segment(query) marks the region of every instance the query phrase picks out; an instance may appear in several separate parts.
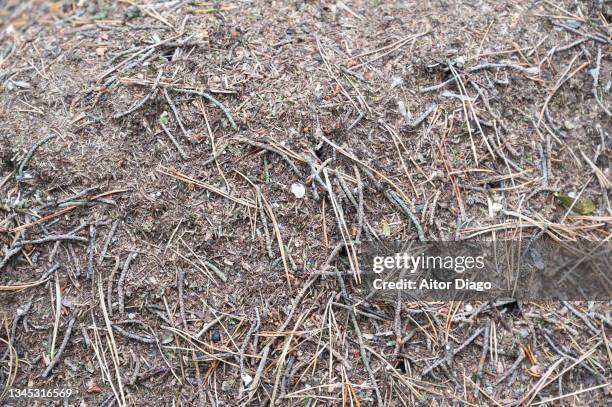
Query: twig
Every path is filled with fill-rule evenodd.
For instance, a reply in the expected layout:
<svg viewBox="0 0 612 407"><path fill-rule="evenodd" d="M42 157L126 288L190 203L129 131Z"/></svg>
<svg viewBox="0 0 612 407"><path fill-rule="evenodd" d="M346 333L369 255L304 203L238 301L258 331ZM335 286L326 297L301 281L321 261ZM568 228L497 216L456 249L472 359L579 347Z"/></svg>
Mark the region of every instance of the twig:
<svg viewBox="0 0 612 407"><path fill-rule="evenodd" d="M364 197L363 192L363 184L361 179L361 175L357 166L358 165L354 165L355 178L357 182L358 200L357 210L358 222L358 230L356 238L357 241L360 241L362 232L364 230L367 235L367 230L365 224Z"/></svg>
<svg viewBox="0 0 612 407"><path fill-rule="evenodd" d="M108 308L108 312L111 317L113 313L112 304L112 290L114 277L120 266L120 257L116 255L115 260L115 265L112 271L109 276L107 284L107 296Z"/></svg>
<svg viewBox="0 0 612 407"><path fill-rule="evenodd" d="M582 36L593 40L604 44L610 44L612 41L606 38L602 38L588 33L584 33L578 30L564 24L557 22L553 22L552 24L565 29L571 32Z"/></svg>
<svg viewBox="0 0 612 407"><path fill-rule="evenodd" d="M9 340L9 343L12 347L14 344L18 324L21 319L25 317L31 308L32 304L32 297L26 304L21 307L17 308L16 314L12 322L10 335L7 339ZM4 354L0 359L0 360L4 360L10 354L10 349L7 349ZM59 267L57 264L55 268ZM41 280L45 278L44 275Z"/></svg>
<svg viewBox="0 0 612 407"><path fill-rule="evenodd" d="M384 403L381 393L374 374L370 366L368 357L366 353L361 331L359 328L354 312L349 312L351 319L355 332L356 338L359 345L361 358L364 366L368 373L371 382L375 392L378 407L383 407Z"/></svg>
<svg viewBox="0 0 612 407"><path fill-rule="evenodd" d="M323 189L323 190L327 191L327 186L320 176L319 173L314 164L314 162L311 156L305 153L304 158L311 171L311 176L313 180L320 184L320 185Z"/></svg>
<svg viewBox="0 0 612 407"><path fill-rule="evenodd" d="M530 75L537 75L539 72L539 68L535 67L526 68L522 66L514 64L502 63L485 63L478 65L474 66L468 69L468 72L472 73L480 70L487 69L504 68L508 68L516 70L524 73Z"/></svg>
<svg viewBox="0 0 612 407"><path fill-rule="evenodd" d="M482 63L484 64L477 65L467 69L467 72L472 73L485 69L506 68L514 69L529 75L537 75L539 72L539 68L535 67L526 68L522 66L514 64L498 63ZM420 93L425 93L437 90L457 81L457 77L453 77L439 84L424 88L420 89Z"/></svg>
<svg viewBox="0 0 612 407"><path fill-rule="evenodd" d="M165 133L176 148L178 150L179 154L183 160L187 160L189 158L170 131L160 118L159 122L161 126Z"/></svg>
<svg viewBox="0 0 612 407"><path fill-rule="evenodd" d="M217 266L208 261L204 261L205 266L211 269L222 282L227 282L227 277L225 273L220 270Z"/></svg>
<svg viewBox="0 0 612 407"><path fill-rule="evenodd" d="M147 344L154 344L156 343L156 339L152 337L148 337L142 336L139 335L128 331L114 324L112 326L113 330L122 336L131 339Z"/></svg>
<svg viewBox="0 0 612 407"><path fill-rule="evenodd" d="M12 248L7 251L4 257L0 262L0 269L2 269L12 257L21 251L23 247L22 245L16 245L16 246Z"/></svg>
<svg viewBox="0 0 612 407"><path fill-rule="evenodd" d="M417 231L418 237L420 241L425 242L426 240L424 233L418 220L412 211L408 207L401 197L394 191L390 190L385 192L386 197L393 203L397 204L411 220Z"/></svg>
<svg viewBox="0 0 612 407"><path fill-rule="evenodd" d="M182 133L187 140L191 142L191 139L180 118L180 116L177 109L170 96L166 88L165 87L163 91L166 99L175 117L182 132Z"/></svg>
<svg viewBox="0 0 612 407"><path fill-rule="evenodd" d="M179 35L171 37L165 40L161 41L141 49L128 58L123 61L117 65L111 68L104 72L95 79L98 81L100 81L126 64L133 59L140 55L144 53L149 54L156 48L178 38L183 34L179 34Z"/></svg>
<svg viewBox="0 0 612 407"><path fill-rule="evenodd" d="M28 245L41 244L49 242L58 241L69 241L86 242L89 240L86 238L77 236L69 235L53 235L42 238L33 240L21 241L16 243L11 249L9 249L0 263L0 269L5 266L8 261L15 255L20 252L24 245Z"/></svg>
<svg viewBox="0 0 612 407"><path fill-rule="evenodd" d="M118 282L117 290L119 298L119 311L122 316L125 312L124 301L124 286L125 280L130 264L134 258L139 254L135 252L130 252L127 257L120 275Z"/></svg>
<svg viewBox="0 0 612 407"><path fill-rule="evenodd" d="M452 352L451 358L453 358L459 353L480 335L481 335L485 328L486 327L480 327L458 347ZM432 371L436 368L444 363L448 359L444 358L439 359L423 371L422 376L424 376Z"/></svg>
<svg viewBox="0 0 612 407"><path fill-rule="evenodd" d="M54 366L58 363L69 341L73 326L76 319L76 313L74 313L70 319L62 342L58 351L53 359L41 375L44 379L49 375Z"/></svg>
<svg viewBox="0 0 612 407"><path fill-rule="evenodd" d="M278 149L270 145L245 138L241 137L237 137L236 140L249 145L277 154L283 158L283 160L289 164L292 169L298 176L302 175L299 170L286 154Z"/></svg>
<svg viewBox="0 0 612 407"><path fill-rule="evenodd" d="M93 260L97 230L95 225L90 225L90 243L88 249L88 259L87 274L87 278L91 279L93 275L94 271Z"/></svg>
<svg viewBox="0 0 612 407"><path fill-rule="evenodd" d="M256 371L254 379L249 388L249 393L254 394L257 388L267 362L267 361L271 347L269 343L264 348L262 352L260 362Z"/></svg>
<svg viewBox="0 0 612 407"><path fill-rule="evenodd" d="M211 102L220 109L221 109L227 118L231 125L234 130L238 128L231 114L227 108L219 101L207 92L200 91L189 89L175 88L171 88L172 90L177 92L190 94L200 96L205 98Z"/></svg>
<svg viewBox="0 0 612 407"><path fill-rule="evenodd" d="M579 311L570 304L569 302L565 301L561 301L564 306L575 315L585 323L585 324L593 334L597 335L600 333L599 330L592 325L588 317L583 313Z"/></svg>
<svg viewBox="0 0 612 407"><path fill-rule="evenodd" d="M27 240L18 242L18 245L22 246L27 245L31 245L40 244L57 241L65 241L84 242L88 242L88 238L70 235L53 235L42 238L33 240Z"/></svg>
<svg viewBox="0 0 612 407"><path fill-rule="evenodd" d="M105 243L98 259L98 264L101 264L108 249L112 239L117 229L117 227L120 221L116 220L112 225L110 230L106 238Z"/></svg>
<svg viewBox="0 0 612 407"><path fill-rule="evenodd" d="M117 119L132 113L137 110L145 104L149 99L154 98L157 94L158 90L158 86L162 76L163 71L161 69L156 78L151 91L142 99L127 110L123 112L115 114L112 118Z"/></svg>
<svg viewBox="0 0 612 407"><path fill-rule="evenodd" d="M436 103L433 103L419 116L414 120L410 122L406 123L406 126L413 128L418 127L430 114L434 112L437 108L438 107Z"/></svg>
<svg viewBox="0 0 612 407"><path fill-rule="evenodd" d="M601 46L599 46L596 61L596 67L589 71L593 78L593 84L592 89L595 100L602 109L608 116L612 116L612 113L607 109L603 103L603 101L599 98L598 91L597 91L600 72L600 68L602 56Z"/></svg>
<svg viewBox="0 0 612 407"><path fill-rule="evenodd" d="M239 366L240 364L240 377L244 384L247 376L244 371L244 355L248 346L250 339L253 334L259 330L260 325L261 321L260 318L259 311L256 307L255 311L256 315L256 320L251 327L245 336L243 343L240 349Z"/></svg>
<svg viewBox="0 0 612 407"><path fill-rule="evenodd" d="M18 169L17 176L22 179L23 176L23 172L29 163L37 149L51 140L58 136L52 132L45 137L34 144L28 151L25 158L22 161Z"/></svg>
<svg viewBox="0 0 612 407"><path fill-rule="evenodd" d="M521 350L519 355L516 360L511 366L508 370L506 370L502 376L494 383L494 386L496 386L503 382L506 378L510 376L520 365L525 358L525 353Z"/></svg>
<svg viewBox="0 0 612 407"><path fill-rule="evenodd" d="M476 377L476 384L474 392L474 396L478 399L480 394L479 390L481 381L483 374L484 365L486 360L486 356L489 349L489 338L491 326L491 321L487 319L485 326L483 337L483 343L481 355L478 366Z"/></svg>
<svg viewBox="0 0 612 407"><path fill-rule="evenodd" d="M178 279L177 284L178 292L179 306L179 310L181 317L184 329L187 329L186 315L185 311L184 300L184 282L185 274L182 269L178 271Z"/></svg>
<svg viewBox="0 0 612 407"><path fill-rule="evenodd" d="M260 196L259 190L258 189L257 201L261 219L262 223L262 227L265 239L265 242L269 258L272 259L274 258L274 254L272 250L272 244L268 224L267 218L265 212L263 203Z"/></svg>

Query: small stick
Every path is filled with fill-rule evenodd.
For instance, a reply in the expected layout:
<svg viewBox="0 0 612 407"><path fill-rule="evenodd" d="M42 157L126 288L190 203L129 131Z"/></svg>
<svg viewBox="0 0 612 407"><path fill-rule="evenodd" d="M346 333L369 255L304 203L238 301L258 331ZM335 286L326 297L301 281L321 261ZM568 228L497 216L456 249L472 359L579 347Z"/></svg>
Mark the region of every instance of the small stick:
<svg viewBox="0 0 612 407"><path fill-rule="evenodd" d="M234 130L238 128L231 114L227 108L219 101L207 92L200 91L189 89L176 88L172 88L172 90L177 92L190 94L200 96L205 98L211 102L220 109L221 109L227 118L231 125Z"/></svg>
<svg viewBox="0 0 612 407"><path fill-rule="evenodd" d="M347 131L349 131L353 129L363 118L364 117L364 113L362 112L360 112L358 116L354 122L347 128Z"/></svg>
<svg viewBox="0 0 612 407"><path fill-rule="evenodd" d="M480 335L481 335L485 328L486 327L481 327L475 331L471 336L466 339L467 340L452 352L451 359L455 357L459 353ZM444 363L447 359L446 356L445 358L439 359L423 371L422 376L424 376L432 371L436 368Z"/></svg>
<svg viewBox="0 0 612 407"><path fill-rule="evenodd" d="M435 195L433 200L431 208L431 212L429 222L430 227L432 225L433 225L436 208L439 197L442 191L438 190Z"/></svg>
<svg viewBox="0 0 612 407"><path fill-rule="evenodd" d="M354 312L349 312L355 332L360 349L360 353L362 360L364 366L367 371L376 395L377 403L378 407L382 407L384 404L382 396L374 374L370 366L368 358L366 353L361 331L359 328Z"/></svg>
<svg viewBox="0 0 612 407"><path fill-rule="evenodd" d="M8 250L4 257L0 262L0 269L2 269L5 265L11 258L22 250L22 245L16 245L16 246Z"/></svg>
<svg viewBox="0 0 612 407"><path fill-rule="evenodd" d="M108 308L108 312L111 317L113 313L112 302L112 293L113 281L114 277L120 266L120 258L119 256L115 256L115 265L109 277L107 285L107 296Z"/></svg>
<svg viewBox="0 0 612 407"><path fill-rule="evenodd" d="M592 325L587 316L572 306L569 302L565 301L561 301L564 306L575 315L582 320L592 333L596 335L600 334L600 331Z"/></svg>
<svg viewBox="0 0 612 407"><path fill-rule="evenodd" d="M277 399L281 400L285 398L284 397L287 393L287 386L288 380L292 372L292 368L295 361L295 357L291 354L287 359L286 365L284 371L280 386L279 398Z"/></svg>
<svg viewBox="0 0 612 407"><path fill-rule="evenodd" d="M116 220L112 225L110 230L107 236L106 240L99 257L98 260L98 264L101 264L108 249L112 239L117 229L117 227L120 221Z"/></svg>
<svg viewBox="0 0 612 407"><path fill-rule="evenodd" d="M348 185L344 179L341 175L337 173L336 178L338 179L339 183L341 189L344 193L353 206L357 209L358 205L356 200Z"/></svg>
<svg viewBox="0 0 612 407"><path fill-rule="evenodd" d="M161 126L165 133L176 148L178 150L179 154L183 160L187 160L189 158L170 131L167 127L162 121L160 118L159 122Z"/></svg>
<svg viewBox="0 0 612 407"><path fill-rule="evenodd" d="M509 68L514 69L520 71L529 75L537 75L539 72L539 68L535 67L526 68L519 65L512 64L492 63L482 63L484 64L477 65L467 69L467 72L471 73L486 69L503 68ZM424 93L434 91L442 88L449 84L453 83L458 80L455 76L439 84L424 88L420 89L420 93Z"/></svg>
<svg viewBox="0 0 612 407"><path fill-rule="evenodd" d="M239 141L250 145L279 155L283 160L289 164L292 169L296 174L296 175L301 176L301 173L295 165L289 158L285 153L267 144L255 141L240 137L235 139Z"/></svg>
<svg viewBox="0 0 612 407"><path fill-rule="evenodd" d="M8 339L9 339L9 343L12 347L14 344L18 324L21 319L24 318L31 308L32 304L32 298L26 304L21 307L17 308L16 315L12 321L11 330L11 335ZM0 360L4 360L10 354L10 349L7 349L4 354ZM45 279L44 275L41 281Z"/></svg>
<svg viewBox="0 0 612 407"><path fill-rule="evenodd" d="M185 138L189 141L191 141L191 139L180 118L178 111L169 94L166 88L165 87L163 91L166 99L172 111Z"/></svg>
<svg viewBox="0 0 612 407"><path fill-rule="evenodd" d="M178 279L177 283L179 303L179 309L184 329L187 329L186 315L185 311L184 300L184 293L183 291L185 274L182 269L178 271Z"/></svg>
<svg viewBox="0 0 612 407"><path fill-rule="evenodd" d="M90 243L88 249L88 259L87 278L91 279L93 275L94 271L93 264L93 260L95 245L97 230L95 226L94 225L90 225L90 231L89 229L90 239Z"/></svg>
<svg viewBox="0 0 612 407"><path fill-rule="evenodd" d="M418 237L421 242L425 242L426 241L424 233L418 220L412 211L408 207L401 197L394 191L388 190L385 194L388 199L393 203L397 204L411 220L417 231Z"/></svg>
<svg viewBox="0 0 612 407"><path fill-rule="evenodd" d="M539 72L539 68L535 67L526 68L522 66L514 64L500 63L484 63L479 65L474 66L468 69L468 72L472 73L480 70L487 69L504 68L508 68L520 71L529 75L537 75Z"/></svg>
<svg viewBox="0 0 612 407"><path fill-rule="evenodd" d="M549 183L547 165L548 163L542 144L538 142L537 146L540 157L540 164L542 173L544 180L544 186L547 187Z"/></svg>
<svg viewBox="0 0 612 407"><path fill-rule="evenodd" d="M592 91L595 99L598 104L601 108L608 116L612 116L612 114L605 106L599 96L597 91L600 72L600 68L601 62L602 57L601 46L598 46L598 51L596 61L596 67L590 71L593 78L593 82Z"/></svg>
<svg viewBox="0 0 612 407"><path fill-rule="evenodd" d="M222 282L227 282L227 277L225 273L220 270L217 266L208 261L204 261L204 264L213 271Z"/></svg>
<svg viewBox="0 0 612 407"><path fill-rule="evenodd" d="M481 356L479 362L478 369L476 377L476 384L474 392L474 397L478 399L480 394L479 390L481 381L483 375L484 365L486 360L486 356L489 349L489 339L491 324L490 320L486 321L483 337L483 343Z"/></svg>
<svg viewBox="0 0 612 407"><path fill-rule="evenodd" d="M555 53L559 52L566 51L587 41L591 40L587 38L581 38L581 39L561 47L554 47L550 49L547 53L547 57L552 57ZM546 60L544 59L539 63L541 64Z"/></svg>
<svg viewBox="0 0 612 407"><path fill-rule="evenodd" d="M52 235L39 239L22 241L18 242L6 253L4 257L0 262L0 269L4 267L9 260L15 255L20 252L24 245L28 245L41 244L49 242L58 241L70 241L87 242L88 240L87 238L69 235Z"/></svg>
<svg viewBox="0 0 612 407"><path fill-rule="evenodd" d="M43 372L41 377L45 378L49 375L54 366L58 363L69 341L73 326L76 319L76 313L74 313L70 319L63 339L59 349L57 353L51 362Z"/></svg>
<svg viewBox="0 0 612 407"><path fill-rule="evenodd" d="M136 252L130 252L127 257L118 281L118 285L117 289L119 298L119 311L121 314L125 314L124 299L124 286L125 280L130 264L134 258L138 255Z"/></svg>
<svg viewBox="0 0 612 407"><path fill-rule="evenodd" d="M220 148L209 158L200 164L202 167L206 166L214 161L221 156L227 147L227 144Z"/></svg>
<svg viewBox="0 0 612 407"><path fill-rule="evenodd" d="M561 27L571 32L582 36L593 40L604 44L608 44L612 42L608 39L596 36L588 33L584 33L578 30L564 24L556 22L551 23L556 26Z"/></svg>
<svg viewBox="0 0 612 407"><path fill-rule="evenodd" d="M29 245L40 244L57 241L65 241L84 242L88 242L88 238L70 235L52 235L43 238L32 240L27 240L18 242L17 245L22 246Z"/></svg>
<svg viewBox="0 0 612 407"><path fill-rule="evenodd" d="M239 366L240 364L240 377L244 384L246 376L244 372L244 355L248 346L249 341L251 336L256 332L257 332L260 326L261 321L260 318L259 311L256 307L255 311L256 315L256 319L255 323L253 323L251 327L245 336L243 343L240 349Z"/></svg>
<svg viewBox="0 0 612 407"><path fill-rule="evenodd" d="M272 250L272 244L268 226L268 223L263 204L260 196L258 192L257 198L260 216L262 222L262 226L265 238L266 246L269 258L271 259L274 258L274 254Z"/></svg>
<svg viewBox="0 0 612 407"><path fill-rule="evenodd" d="M149 344L155 344L156 342L155 338L149 337L141 336L131 332L125 330L116 325L112 325L113 330L115 331L122 336L131 339L144 343Z"/></svg>
<svg viewBox="0 0 612 407"><path fill-rule="evenodd" d="M428 107L421 115L411 122L407 122L407 126L413 128L417 127L432 113L437 109L437 104L434 103Z"/></svg>
<svg viewBox="0 0 612 407"><path fill-rule="evenodd" d="M312 159L309 155L304 155L304 158L311 171L311 176L314 180L320 184L325 191L327 191L327 186L320 176L316 168Z"/></svg>
<svg viewBox="0 0 612 407"><path fill-rule="evenodd" d="M149 54L149 51L153 51L156 48L169 42L173 41L181 36L183 34L178 34L180 35L174 36L143 48L136 52L131 56L126 59L117 65L108 69L108 70L104 72L96 78L97 81L101 81L107 76L114 72L133 59L142 54L145 53Z"/></svg>
<svg viewBox="0 0 612 407"><path fill-rule="evenodd" d="M356 240L359 241L361 237L362 231L367 231L365 224L364 198L363 191L363 185L360 172L357 165L354 165L354 170L357 183L358 199L357 211L358 219L358 230Z"/></svg>
<svg viewBox="0 0 612 407"><path fill-rule="evenodd" d="M269 344L264 347L260 361L254 378L249 389L249 393L254 394L255 390L256 390L264 370L269 354L271 346Z"/></svg>
<svg viewBox="0 0 612 407"><path fill-rule="evenodd" d="M510 376L520 365L525 358L525 354L521 349L520 353L518 357L514 363L511 366L494 384L494 386L496 386L503 382L506 378Z"/></svg>
<svg viewBox="0 0 612 407"><path fill-rule="evenodd" d="M158 86L162 76L163 71L160 70L153 85L152 90L142 99L127 110L127 111L113 115L113 119L117 119L132 113L137 110L145 104L149 99L154 98L157 94L158 90Z"/></svg>
<svg viewBox="0 0 612 407"><path fill-rule="evenodd" d="M20 165L18 170L17 175L20 179L23 175L23 171L28 165L34 154L38 148L45 144L49 141L58 136L52 133L45 137L34 144L28 151L25 158L22 161Z"/></svg>

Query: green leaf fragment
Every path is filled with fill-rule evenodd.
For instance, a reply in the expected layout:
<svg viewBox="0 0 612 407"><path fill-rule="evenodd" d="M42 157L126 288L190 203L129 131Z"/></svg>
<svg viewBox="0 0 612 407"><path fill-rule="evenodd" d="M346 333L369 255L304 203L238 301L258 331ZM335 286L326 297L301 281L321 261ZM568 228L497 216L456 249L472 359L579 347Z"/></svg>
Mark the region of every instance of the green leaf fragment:
<svg viewBox="0 0 612 407"><path fill-rule="evenodd" d="M389 237L391 234L391 229L389 223L385 220L383 220L382 227L382 232L385 237Z"/></svg>
<svg viewBox="0 0 612 407"><path fill-rule="evenodd" d="M167 111L164 111L160 116L160 118L159 119L162 124L167 125L168 125L169 121L169 115Z"/></svg>
<svg viewBox="0 0 612 407"><path fill-rule="evenodd" d="M583 215L587 215L592 213L596 211L597 207L591 198L585 197L577 200L567 195L565 195L557 192L553 194L560 203L569 208L571 207L573 211L579 214Z"/></svg>

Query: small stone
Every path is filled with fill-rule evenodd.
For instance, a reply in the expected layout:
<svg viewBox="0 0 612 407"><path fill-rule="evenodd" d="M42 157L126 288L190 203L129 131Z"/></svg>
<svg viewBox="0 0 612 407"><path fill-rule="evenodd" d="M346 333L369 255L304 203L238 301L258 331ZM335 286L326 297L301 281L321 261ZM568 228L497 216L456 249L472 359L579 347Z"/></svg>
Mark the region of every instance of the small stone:
<svg viewBox="0 0 612 407"><path fill-rule="evenodd" d="M564 123L564 127L568 130L572 130L576 129L576 125L570 121L569 120L565 120Z"/></svg>
<svg viewBox="0 0 612 407"><path fill-rule="evenodd" d="M464 308L465 312L469 312L468 313L473 311L473 306L471 304L467 303L468 304L465 304Z"/></svg>
<svg viewBox="0 0 612 407"><path fill-rule="evenodd" d="M496 202L493 202L491 206L492 212L497 213L495 212L500 212L503 208L503 207L500 203Z"/></svg>
<svg viewBox="0 0 612 407"><path fill-rule="evenodd" d="M297 199L302 199L305 195L306 190L304 185L300 183L293 183L291 186L291 191Z"/></svg>
<svg viewBox="0 0 612 407"><path fill-rule="evenodd" d="M232 386L233 386L233 382L228 380L224 381L223 380L221 387L222 391L228 392L227 391L231 390Z"/></svg>
<svg viewBox="0 0 612 407"><path fill-rule="evenodd" d="M392 79L391 86L392 89L396 87L400 86L404 84L404 82L402 78L401 78L396 77Z"/></svg>
<svg viewBox="0 0 612 407"><path fill-rule="evenodd" d="M74 307L74 302L75 302L74 298L69 296L64 296L61 301L63 306L70 308Z"/></svg>
<svg viewBox="0 0 612 407"><path fill-rule="evenodd" d="M136 6L130 6L126 11L125 15L127 19L131 19L138 18L140 15L140 9Z"/></svg>
<svg viewBox="0 0 612 407"><path fill-rule="evenodd" d="M244 373L241 377L246 388L247 387L248 387L253 380L252 375L251 377L248 373Z"/></svg>
<svg viewBox="0 0 612 407"><path fill-rule="evenodd" d="M461 56L459 56L454 60L454 64L457 68L462 69L465 65L465 57Z"/></svg>

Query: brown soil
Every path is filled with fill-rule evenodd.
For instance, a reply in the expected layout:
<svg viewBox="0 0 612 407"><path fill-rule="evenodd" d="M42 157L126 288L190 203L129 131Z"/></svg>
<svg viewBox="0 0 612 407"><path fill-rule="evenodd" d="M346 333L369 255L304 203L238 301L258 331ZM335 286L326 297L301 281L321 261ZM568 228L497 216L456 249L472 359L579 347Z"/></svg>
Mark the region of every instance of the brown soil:
<svg viewBox="0 0 612 407"><path fill-rule="evenodd" d="M145 2L28 1L0 1L0 260L0 383L6 405L42 405L47 402L11 397L8 389L73 389L67 406L150 405L412 406L516 405L553 399L544 405L603 406L610 395L610 303L422 303L360 298L346 277L341 285L331 272L350 270L344 239L378 240L419 238L414 222L385 193L393 189L413 213L427 240L529 239L543 232L556 239L604 240L610 238L610 91L611 83L610 2L473 1L359 1ZM553 193L575 194L594 207L569 209ZM294 183L305 185L305 198L296 198L291 189ZM481 330L450 362L447 356ZM208 98L176 89L205 92ZM330 185L331 195L314 177Z"/></svg>

